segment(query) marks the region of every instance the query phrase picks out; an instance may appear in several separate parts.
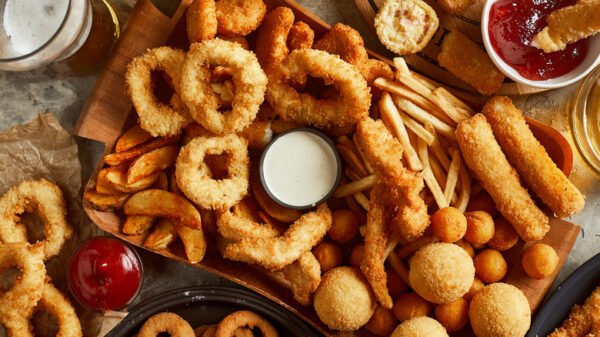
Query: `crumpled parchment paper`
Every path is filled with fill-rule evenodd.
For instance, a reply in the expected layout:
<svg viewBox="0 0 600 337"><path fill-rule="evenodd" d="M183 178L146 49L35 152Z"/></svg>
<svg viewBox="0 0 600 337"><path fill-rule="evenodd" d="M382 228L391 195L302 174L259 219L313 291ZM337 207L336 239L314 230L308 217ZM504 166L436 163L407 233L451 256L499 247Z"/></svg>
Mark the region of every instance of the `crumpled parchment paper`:
<svg viewBox="0 0 600 337"><path fill-rule="evenodd" d="M27 124L14 127L6 130L0 134L0 190L0 194L4 193L11 187L23 180L45 178L57 184L62 190L67 203L69 220L74 229L73 238L65 243L60 254L46 262L48 274L52 279L53 284L69 297L76 310L81 321L85 336L96 336L100 328L100 322L101 315L85 309L76 302L69 292L66 279L67 268L70 257L80 242L101 232L87 217L81 205L82 170L78 155L78 148L74 139L66 130L62 128L57 119L50 112L39 115ZM5 337L5 332L0 328L0 337Z"/></svg>

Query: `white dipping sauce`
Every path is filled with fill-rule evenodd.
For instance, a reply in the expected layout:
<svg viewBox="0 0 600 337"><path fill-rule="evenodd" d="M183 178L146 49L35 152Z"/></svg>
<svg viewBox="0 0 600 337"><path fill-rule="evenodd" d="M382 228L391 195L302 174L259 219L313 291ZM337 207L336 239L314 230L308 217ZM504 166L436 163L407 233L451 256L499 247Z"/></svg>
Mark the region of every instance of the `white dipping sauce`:
<svg viewBox="0 0 600 337"><path fill-rule="evenodd" d="M271 144L263 155L262 169L264 188L268 190L275 199L284 204L295 207L314 206L331 192L336 186L338 175L339 165L334 148L326 140L315 134L305 130L299 130L282 135Z"/></svg>

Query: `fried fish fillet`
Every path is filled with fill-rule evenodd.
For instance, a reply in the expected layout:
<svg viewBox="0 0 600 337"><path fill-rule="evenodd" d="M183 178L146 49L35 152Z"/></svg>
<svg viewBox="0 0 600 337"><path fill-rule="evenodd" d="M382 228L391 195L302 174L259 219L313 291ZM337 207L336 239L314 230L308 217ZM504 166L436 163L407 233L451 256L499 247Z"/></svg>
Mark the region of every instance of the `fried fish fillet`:
<svg viewBox="0 0 600 337"><path fill-rule="evenodd" d="M520 110L516 108L508 97L499 96L491 99L484 105L483 112L491 126L495 136L509 160L515 167L520 175L531 189L540 197L543 202L551 208L558 217L563 218L568 217L582 210L585 204L583 196L551 159L545 149L534 136L528 126Z"/></svg>
<svg viewBox="0 0 600 337"><path fill-rule="evenodd" d="M549 230L548 218L535 204L527 191L521 184L517 173L506 158L495 138L490 125L483 114L479 114L460 123L456 131L457 140L467 165L479 179L483 187L491 196L500 212L513 226L521 238L527 242L542 239Z"/></svg>
<svg viewBox="0 0 600 337"><path fill-rule="evenodd" d="M531 45L542 50L547 53L564 50L568 44L575 42L593 35L600 31L600 0L581 0L577 4L559 9L550 14L546 19L548 26L534 36Z"/></svg>

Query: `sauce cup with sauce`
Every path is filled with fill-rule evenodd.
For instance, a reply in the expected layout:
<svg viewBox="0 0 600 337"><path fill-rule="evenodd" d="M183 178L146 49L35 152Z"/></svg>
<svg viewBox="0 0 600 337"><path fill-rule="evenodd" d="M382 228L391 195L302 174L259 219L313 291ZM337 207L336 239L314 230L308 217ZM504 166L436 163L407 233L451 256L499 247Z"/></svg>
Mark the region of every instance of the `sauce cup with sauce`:
<svg viewBox="0 0 600 337"><path fill-rule="evenodd" d="M325 201L333 194L339 183L341 175L341 160L333 142L327 136L320 132L309 128L296 128L280 134L270 142L261 155L259 170L260 180L267 194L277 203L288 208L302 210L310 209Z"/></svg>
<svg viewBox="0 0 600 337"><path fill-rule="evenodd" d="M487 0L483 9L481 21L482 36L486 51L496 66L508 77L518 83L531 87L549 89L567 86L583 78L595 68L600 62L600 33L590 37L585 41L579 41L569 45L565 50L554 53L546 54L541 50L528 45L533 36L547 25L544 18L554 10L577 3L575 0L554 1L550 0L533 1L529 0Z"/></svg>

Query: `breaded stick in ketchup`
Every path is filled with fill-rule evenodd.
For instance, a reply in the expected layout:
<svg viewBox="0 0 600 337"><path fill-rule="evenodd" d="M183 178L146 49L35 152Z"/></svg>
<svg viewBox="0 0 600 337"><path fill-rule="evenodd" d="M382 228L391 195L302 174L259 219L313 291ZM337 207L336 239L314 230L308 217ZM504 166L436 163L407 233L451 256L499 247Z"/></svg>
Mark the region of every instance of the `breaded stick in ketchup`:
<svg viewBox="0 0 600 337"><path fill-rule="evenodd" d="M561 218L568 217L582 210L585 203L583 196L551 159L544 148L534 136L528 126L520 110L516 108L508 97L500 96L491 99L484 105L483 112L491 126L495 136L509 160L515 167L528 186L535 192L545 204L549 206L556 215Z"/></svg>
<svg viewBox="0 0 600 337"><path fill-rule="evenodd" d="M460 123L456 131L457 139L466 163L479 179L483 187L491 196L500 212L513 226L521 238L525 241L534 241L542 239L549 230L549 219L534 203L526 189L521 185L518 174L508 161L494 137L491 127L486 120L485 115L478 114L473 117Z"/></svg>

